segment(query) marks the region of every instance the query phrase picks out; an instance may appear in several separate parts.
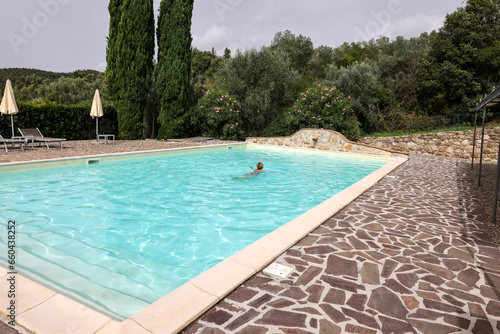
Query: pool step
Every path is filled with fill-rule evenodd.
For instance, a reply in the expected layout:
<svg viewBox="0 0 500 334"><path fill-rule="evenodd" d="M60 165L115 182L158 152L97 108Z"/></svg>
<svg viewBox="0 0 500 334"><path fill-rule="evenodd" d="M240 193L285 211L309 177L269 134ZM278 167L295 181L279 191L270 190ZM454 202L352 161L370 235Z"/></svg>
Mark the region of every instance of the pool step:
<svg viewBox="0 0 500 334"><path fill-rule="evenodd" d="M129 317L149 304L149 303L141 299L121 293L113 289L96 284L81 276L52 262L36 257L18 248L18 258L21 262L16 269L17 272L55 291L65 295L114 318L119 320L123 320Z"/></svg>
<svg viewBox="0 0 500 334"><path fill-rule="evenodd" d="M148 271L140 266L141 262L137 265L121 259L112 263L121 262L126 266L110 266L104 261L98 261L97 259L109 257L106 251L94 248L80 241L49 232L37 232L36 228L31 227L28 234L19 231L18 240L22 240L18 249L18 266L20 273L36 281L113 317L119 319L125 319L166 294L165 290L172 283ZM56 247L68 242L72 243L71 249L79 249L78 253L85 253L86 258L96 259L95 263L90 263L77 256L65 252ZM157 289L153 290L150 286L160 286L164 285L162 290ZM44 244L46 239L52 240L48 245ZM135 260L141 260L139 256L135 255ZM6 261L1 253L0 259ZM141 282L136 281L139 277Z"/></svg>
<svg viewBox="0 0 500 334"><path fill-rule="evenodd" d="M110 272L123 275L128 280L135 281L137 284L146 286L157 293L163 294L171 279L166 278L153 274L155 272L164 271L166 266L151 260L145 258L138 254L131 253L119 247L109 247L105 249L98 248L86 242L92 243L92 240L86 239L85 242L81 241L77 231L70 231L76 237L70 238L60 230L42 231L37 226L32 226L28 230L24 229L19 232L27 232L31 238L35 239L43 245L61 253L61 256L65 257L67 262L67 257L79 259L87 264L83 267L77 267L72 270L79 272L84 276L88 275L87 267L98 270L103 269ZM57 263L63 263L63 259ZM38 253L30 252L36 255Z"/></svg>

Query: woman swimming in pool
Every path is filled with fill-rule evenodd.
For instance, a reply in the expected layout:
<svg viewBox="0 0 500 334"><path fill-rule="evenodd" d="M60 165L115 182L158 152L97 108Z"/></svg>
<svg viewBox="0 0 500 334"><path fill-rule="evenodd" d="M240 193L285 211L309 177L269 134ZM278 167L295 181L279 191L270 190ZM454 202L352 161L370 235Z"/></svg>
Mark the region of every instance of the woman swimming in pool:
<svg viewBox="0 0 500 334"><path fill-rule="evenodd" d="M262 173L260 172L264 172L263 168L263 164L262 162L258 162L256 166L258 168L254 169L252 166L248 166L254 171L250 173L248 174L256 175Z"/></svg>
<svg viewBox="0 0 500 334"><path fill-rule="evenodd" d="M241 177L243 178L247 178L255 176L263 172L270 172L272 171L263 170L264 165L263 164L262 162L258 162L256 166L258 168L253 168L252 166L248 166L253 170L251 173L246 173L246 174Z"/></svg>

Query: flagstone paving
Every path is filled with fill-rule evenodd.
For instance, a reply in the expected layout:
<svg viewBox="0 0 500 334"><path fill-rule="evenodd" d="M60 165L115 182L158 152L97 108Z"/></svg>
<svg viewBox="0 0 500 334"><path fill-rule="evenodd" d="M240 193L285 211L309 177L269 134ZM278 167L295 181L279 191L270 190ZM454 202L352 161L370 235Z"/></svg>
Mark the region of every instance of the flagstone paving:
<svg viewBox="0 0 500 334"><path fill-rule="evenodd" d="M489 240L483 226L484 218L475 191L467 177L467 163L450 160L412 156L408 162L394 171L274 261L295 268L290 276L283 279L260 272L213 307L186 329L183 334L250 333L254 334L357 333L475 333L479 334L500 333L500 251Z"/></svg>

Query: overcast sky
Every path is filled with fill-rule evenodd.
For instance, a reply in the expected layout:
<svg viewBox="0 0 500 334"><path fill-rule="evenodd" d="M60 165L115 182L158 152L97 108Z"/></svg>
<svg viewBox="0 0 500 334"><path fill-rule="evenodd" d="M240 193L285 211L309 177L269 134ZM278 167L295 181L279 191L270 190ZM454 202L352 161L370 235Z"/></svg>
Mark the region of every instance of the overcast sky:
<svg viewBox="0 0 500 334"><path fill-rule="evenodd" d="M393 39L400 35L407 38L419 36L422 32L436 30L442 26L446 14L453 12L462 5L462 0L276 0L195 0L192 24L193 46L201 50L211 50L213 46L220 56L227 46L233 52L270 44L276 32L288 30L295 34L310 37L315 47L321 45L336 47L343 43L366 40L384 35ZM20 67L33 68L58 72L70 72L80 69L93 69L103 71L105 67L106 42L109 26L108 0L0 0L1 7L0 16L0 68ZM156 21L160 1L154 0Z"/></svg>

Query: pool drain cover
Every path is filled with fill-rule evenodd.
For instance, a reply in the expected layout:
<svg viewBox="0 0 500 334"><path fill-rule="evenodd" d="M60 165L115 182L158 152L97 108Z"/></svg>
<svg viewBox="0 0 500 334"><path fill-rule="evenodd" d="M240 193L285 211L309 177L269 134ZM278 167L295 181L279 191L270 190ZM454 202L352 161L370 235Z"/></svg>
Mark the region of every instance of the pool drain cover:
<svg viewBox="0 0 500 334"><path fill-rule="evenodd" d="M293 271L293 268L276 263L273 263L263 270L263 272L269 275L276 276L277 276L284 279L285 278Z"/></svg>

